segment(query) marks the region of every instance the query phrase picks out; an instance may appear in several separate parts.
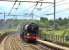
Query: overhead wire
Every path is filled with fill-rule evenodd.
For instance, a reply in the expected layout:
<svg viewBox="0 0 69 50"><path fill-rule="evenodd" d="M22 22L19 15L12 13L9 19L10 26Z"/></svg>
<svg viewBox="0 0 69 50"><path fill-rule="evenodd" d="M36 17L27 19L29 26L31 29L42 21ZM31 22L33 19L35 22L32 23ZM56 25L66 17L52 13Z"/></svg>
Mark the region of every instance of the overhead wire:
<svg viewBox="0 0 69 50"><path fill-rule="evenodd" d="M63 1L56 2L59 3L64 2L66 0L61 0ZM57 5L59 4L55 5L58 6L63 4L61 4ZM42 4L41 3L41 5L42 5ZM46 8L47 8L47 7L46 6Z"/></svg>
<svg viewBox="0 0 69 50"><path fill-rule="evenodd" d="M10 15L13 9L16 4L17 0L15 0L15 1L9 13L7 14Z"/></svg>
<svg viewBox="0 0 69 50"><path fill-rule="evenodd" d="M61 3L65 1L66 0L62 0L57 2L56 1L56 6L63 5ZM51 4L47 6L44 8L49 8L53 7L53 4ZM59 3L60 3L60 4L59 5Z"/></svg>
<svg viewBox="0 0 69 50"><path fill-rule="evenodd" d="M45 2L39 1L27 1L23 0L25 1L15 1L18 2L26 2L35 3L39 2L37 3L47 3L54 4L51 2L47 2L43 1ZM11 2L16 2L14 1L8 1Z"/></svg>
<svg viewBox="0 0 69 50"><path fill-rule="evenodd" d="M61 10L57 12L56 13L64 12L62 11L67 10L65 9L63 10ZM48 15L53 15L55 13L48 13L50 14L45 14ZM57 5L56 6L62 5L62 3ZM65 4L67 4L66 2Z"/></svg>
<svg viewBox="0 0 69 50"><path fill-rule="evenodd" d="M21 3L20 1L18 5L15 9L17 10L19 7Z"/></svg>
<svg viewBox="0 0 69 50"><path fill-rule="evenodd" d="M32 20L33 18L34 13L33 13L39 3L40 0L38 0L34 6L33 10L32 10L30 15L32 15ZM41 4L40 6L42 6L42 1Z"/></svg>
<svg viewBox="0 0 69 50"><path fill-rule="evenodd" d="M16 0L13 6L8 14L8 16L11 12L13 8L18 0ZM18 6L19 8L20 3L20 1ZM39 3L37 0L36 4L38 2ZM18 9L17 7L16 9ZM21 0L21 2L22 2L22 1ZM29 2L29 1L28 0L28 2ZM42 2L41 3L42 5ZM36 7L36 6L35 5L35 7ZM34 9L35 9L35 8L34 7Z"/></svg>
<svg viewBox="0 0 69 50"><path fill-rule="evenodd" d="M36 2L41 3L52 3L50 2L45 2L33 1L22 1L14 0L16 1L12 1L10 2L15 2L13 6L8 14L8 16L11 12L17 1L18 2L27 2L38 3Z"/></svg>
<svg viewBox="0 0 69 50"><path fill-rule="evenodd" d="M37 7L38 3L37 1L37 3L33 9L32 11L33 13L33 10ZM15 3L14 3L13 7L14 7ZM60 2L56 2L58 3ZM65 1L66 0L64 0L64 1ZM62 2L62 1L61 0L61 2ZM62 5L63 4L61 4L61 5ZM47 7L46 6L46 8L47 8ZM59 5L60 5L60 4L59 4Z"/></svg>
<svg viewBox="0 0 69 50"><path fill-rule="evenodd" d="M36 8L39 3L39 1L42 1L44 0L40 0L37 2L36 3L32 11L33 13L34 9L36 9ZM41 5L42 7L42 2L41 3L40 7Z"/></svg>
<svg viewBox="0 0 69 50"><path fill-rule="evenodd" d="M11 13L11 12L15 5L18 0L16 0L13 5L9 13L8 12L8 17ZM16 11L20 5L20 3L23 1L19 2L19 4L17 8L16 7ZM37 7L38 2L37 0L37 3L34 8L35 9L36 5ZM29 2L29 1L28 0L28 2ZM44 2L43 1L43 3L44 3Z"/></svg>
<svg viewBox="0 0 69 50"><path fill-rule="evenodd" d="M57 14L62 12L66 12L64 11L67 10L65 11L69 10L69 8L66 8L66 9L60 10L57 12L56 13ZM54 13L47 13L49 14L44 14L47 15L53 15Z"/></svg>
<svg viewBox="0 0 69 50"><path fill-rule="evenodd" d="M56 11L56 15L58 13L64 12L64 10L69 10L69 8L63 10L61 10L57 12ZM46 15L53 15L55 13L46 13L48 14L43 14ZM12 16L24 16L22 15L9 15ZM6 16L8 16L7 14Z"/></svg>
<svg viewBox="0 0 69 50"><path fill-rule="evenodd" d="M48 15L52 15L54 13L49 13L51 14L46 14ZM58 1L60 2L56 2L58 3L61 3L62 1ZM34 10L36 6L35 6L33 10ZM62 5L60 4L57 6ZM63 2L65 1L63 0ZM56 13L58 13L57 11ZM42 6L42 3L41 4Z"/></svg>
<svg viewBox="0 0 69 50"><path fill-rule="evenodd" d="M55 7L60 6L64 4L68 4L64 2L60 4L55 5L57 6ZM50 7L48 8L52 8L54 7ZM46 10L47 10L47 9L46 8Z"/></svg>

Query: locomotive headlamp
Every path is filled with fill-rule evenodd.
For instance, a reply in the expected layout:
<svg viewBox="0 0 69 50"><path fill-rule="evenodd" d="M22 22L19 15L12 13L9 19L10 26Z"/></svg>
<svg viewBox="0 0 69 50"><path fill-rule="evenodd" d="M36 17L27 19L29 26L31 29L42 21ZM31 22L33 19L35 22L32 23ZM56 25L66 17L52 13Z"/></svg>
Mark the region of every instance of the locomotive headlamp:
<svg viewBox="0 0 69 50"><path fill-rule="evenodd" d="M28 36L31 34L27 33L27 37Z"/></svg>

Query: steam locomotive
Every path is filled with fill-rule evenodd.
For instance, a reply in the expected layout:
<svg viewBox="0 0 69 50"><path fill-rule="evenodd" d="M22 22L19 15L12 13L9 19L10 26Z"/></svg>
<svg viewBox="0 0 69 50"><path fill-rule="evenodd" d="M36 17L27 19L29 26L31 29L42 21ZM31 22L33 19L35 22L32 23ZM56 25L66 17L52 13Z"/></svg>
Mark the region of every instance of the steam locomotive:
<svg viewBox="0 0 69 50"><path fill-rule="evenodd" d="M25 24L23 27L23 31L20 35L20 36L24 41L29 42L36 42L37 38L38 38L39 30L39 26L38 25L34 23L29 23L31 24Z"/></svg>

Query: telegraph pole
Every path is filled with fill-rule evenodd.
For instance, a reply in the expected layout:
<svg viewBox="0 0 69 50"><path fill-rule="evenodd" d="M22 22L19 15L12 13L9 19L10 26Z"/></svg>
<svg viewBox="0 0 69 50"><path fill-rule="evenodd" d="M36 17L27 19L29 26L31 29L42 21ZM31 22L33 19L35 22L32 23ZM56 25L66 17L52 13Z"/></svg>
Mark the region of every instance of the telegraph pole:
<svg viewBox="0 0 69 50"><path fill-rule="evenodd" d="M5 11L4 13L4 23L5 21Z"/></svg>
<svg viewBox="0 0 69 50"><path fill-rule="evenodd" d="M56 0L54 0L54 29L56 29L56 20L55 22L56 18Z"/></svg>
<svg viewBox="0 0 69 50"><path fill-rule="evenodd" d="M30 14L31 18L32 22L33 20L33 10Z"/></svg>

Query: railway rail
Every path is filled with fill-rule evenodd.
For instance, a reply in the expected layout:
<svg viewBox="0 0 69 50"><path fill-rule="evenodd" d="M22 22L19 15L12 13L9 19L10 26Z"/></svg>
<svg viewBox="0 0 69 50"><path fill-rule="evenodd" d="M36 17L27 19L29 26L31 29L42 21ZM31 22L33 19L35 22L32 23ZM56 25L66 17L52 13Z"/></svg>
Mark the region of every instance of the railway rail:
<svg viewBox="0 0 69 50"><path fill-rule="evenodd" d="M8 36L4 43L4 50L49 50L47 49L51 50L48 48L44 49L46 48L42 48L42 46L38 44L31 44L24 42L22 42L20 38L18 37L20 36L14 35L10 35L12 36Z"/></svg>
<svg viewBox="0 0 69 50"><path fill-rule="evenodd" d="M62 49L52 48L50 47L39 43L33 44L27 43L21 40L18 34L11 34L13 35L9 35L4 42L4 50L60 50Z"/></svg>
<svg viewBox="0 0 69 50"><path fill-rule="evenodd" d="M53 43L47 41L43 41L39 39L37 41L43 44L53 48L59 50L69 50L69 47L67 47L60 45Z"/></svg>

